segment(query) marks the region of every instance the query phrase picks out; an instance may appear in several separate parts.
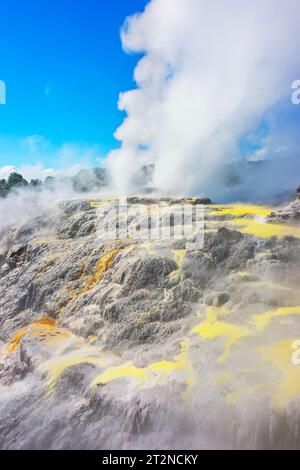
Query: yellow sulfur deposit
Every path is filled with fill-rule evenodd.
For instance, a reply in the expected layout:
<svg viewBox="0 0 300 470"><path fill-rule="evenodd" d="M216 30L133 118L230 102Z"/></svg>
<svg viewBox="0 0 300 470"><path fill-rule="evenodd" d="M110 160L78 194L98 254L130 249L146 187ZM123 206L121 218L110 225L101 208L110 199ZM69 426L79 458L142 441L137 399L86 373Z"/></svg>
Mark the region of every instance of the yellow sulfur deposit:
<svg viewBox="0 0 300 470"><path fill-rule="evenodd" d="M56 329L56 324L54 320L48 317L43 317L32 324L19 330L8 343L7 350L8 352L12 352L17 349L24 335L28 333L28 334L36 336L49 333Z"/></svg>
<svg viewBox="0 0 300 470"><path fill-rule="evenodd" d="M192 388L196 381L192 365L188 355L188 341L182 341L180 345L180 353L175 357L174 361L168 361L164 360L153 363L146 367L136 367L131 361L124 364L110 365L117 359L104 353L97 348L87 345L83 342L79 344L77 340L71 338L69 342L62 344L63 348L75 347L74 341L77 341L77 348L67 353L61 348L57 348L55 356L41 366L41 370L47 373L48 377L48 385L51 391L53 391L59 378L64 371L70 367L82 364L91 364L97 367L106 368L103 372L94 379L91 385L93 387L100 384L104 385L115 380L126 378L133 380L134 384L143 385L161 383L165 383L170 375L177 372L182 372L186 389L182 396L184 399L188 399Z"/></svg>
<svg viewBox="0 0 300 470"><path fill-rule="evenodd" d="M268 311L260 315L256 315L251 318L254 322L257 330L261 331L271 322L272 318L279 317L283 317L291 315L300 315L300 306L295 306L297 307L282 307L276 310L272 311Z"/></svg>
<svg viewBox="0 0 300 470"><path fill-rule="evenodd" d="M126 378L133 379L138 385L146 385L150 383L152 385L163 382L166 382L171 373L183 371L185 375L185 382L187 387L182 396L184 400L189 398L189 393L195 382L194 374L191 362L188 356L188 341L182 341L180 345L181 350L180 353L176 356L174 361L168 361L164 360L154 363L153 363L146 367L138 368L131 362L115 366L108 369L94 379L91 385L92 388L102 384L103 385L116 380Z"/></svg>
<svg viewBox="0 0 300 470"><path fill-rule="evenodd" d="M8 352L12 352L15 350L16 350L20 343L27 330L27 328L23 328L17 332L10 341L7 348Z"/></svg>
<svg viewBox="0 0 300 470"><path fill-rule="evenodd" d="M246 281L244 282L251 283L251 287L259 288L263 288L271 290L280 290L289 292L293 290L291 288L275 282L269 281L260 280L260 278L250 273L245 271L246 272L238 272L237 274L241 280Z"/></svg>
<svg viewBox="0 0 300 470"><path fill-rule="evenodd" d="M104 372L95 378L90 387L94 387L101 384L105 384L118 379L125 378L129 378L137 380L139 382L144 382L146 375L146 368L138 368L131 362L129 362L124 364L109 368Z"/></svg>
<svg viewBox="0 0 300 470"><path fill-rule="evenodd" d="M89 204L94 208L98 208L106 204L108 205L113 204L118 202L118 199L114 198L105 198L101 199L92 199L88 200Z"/></svg>
<svg viewBox="0 0 300 470"><path fill-rule="evenodd" d="M272 211L271 209L261 206L256 205L238 204L233 205L215 206L216 210L210 211L208 215L221 215L219 216L228 215L234 217L242 217L251 215L252 216L262 216L266 217L270 215Z"/></svg>
<svg viewBox="0 0 300 470"><path fill-rule="evenodd" d="M177 249L179 250L174 250L174 254L175 260L178 266L178 269L181 269L183 265L187 251L186 249L180 249L182 250Z"/></svg>
<svg viewBox="0 0 300 470"><path fill-rule="evenodd" d="M112 264L113 261L115 257L121 250L121 248L117 248L105 254L100 260L96 268L96 272L92 275L91 276L87 276L86 280L88 285L92 285L92 286L99 282L102 278L105 272L111 268Z"/></svg>
<svg viewBox="0 0 300 470"><path fill-rule="evenodd" d="M235 205L229 205L209 207L206 214L209 225L215 225L220 224L221 221L209 220L209 216L229 216L228 220L222 220L222 225L228 225L239 230L244 233L256 236L259 238L265 238L291 236L298 238L300 238L300 227L287 224L271 223L267 222L266 219L271 213L272 209L262 206L237 204Z"/></svg>
<svg viewBox="0 0 300 470"><path fill-rule="evenodd" d="M173 278L179 275L183 265L186 255L187 251L186 249L182 249L180 250L173 250L174 257L178 267L177 268L176 270L172 271L169 275L170 278Z"/></svg>
<svg viewBox="0 0 300 470"><path fill-rule="evenodd" d="M112 266L113 261L116 256L124 247L120 247L110 251L103 256L100 260L96 267L95 273L91 275L87 275L85 278L85 286L74 294L78 296L86 294L88 292L97 284L101 281L106 271L108 271Z"/></svg>
<svg viewBox="0 0 300 470"><path fill-rule="evenodd" d="M206 319L200 324L193 328L192 332L197 334L204 339L211 340L221 337L226 337L225 348L224 353L219 357L218 362L222 362L226 361L229 356L230 350L233 345L240 339L251 334L247 327L232 324L225 322L219 321L218 318L221 315L227 315L227 310L223 308L209 307L207 313Z"/></svg>
<svg viewBox="0 0 300 470"><path fill-rule="evenodd" d="M292 363L291 359L292 351L292 346L294 339L284 339L265 347L258 348L257 350L261 355L263 363L270 364L276 368L280 375L274 381L273 386L269 387L269 391L270 401L273 408L274 409L280 412L290 401L300 394L300 369Z"/></svg>
<svg viewBox="0 0 300 470"><path fill-rule="evenodd" d="M244 233L255 236L259 238L267 238L276 237L293 236L300 239L300 228L289 225L272 223L268 223L263 221L242 218L244 219L235 219L229 222L230 224L239 229L242 233Z"/></svg>
<svg viewBox="0 0 300 470"><path fill-rule="evenodd" d="M145 249L150 256L155 256L157 253L155 247L156 243L152 241L153 242L145 242L141 244L140 243L140 248Z"/></svg>
<svg viewBox="0 0 300 470"><path fill-rule="evenodd" d="M55 356L41 366L41 370L47 373L48 379L48 385L51 392L54 389L59 378L64 371L70 367L82 364L90 364L99 367L104 367L107 363L107 359L105 355L95 348L91 346L86 346L83 342L79 348L66 353Z"/></svg>

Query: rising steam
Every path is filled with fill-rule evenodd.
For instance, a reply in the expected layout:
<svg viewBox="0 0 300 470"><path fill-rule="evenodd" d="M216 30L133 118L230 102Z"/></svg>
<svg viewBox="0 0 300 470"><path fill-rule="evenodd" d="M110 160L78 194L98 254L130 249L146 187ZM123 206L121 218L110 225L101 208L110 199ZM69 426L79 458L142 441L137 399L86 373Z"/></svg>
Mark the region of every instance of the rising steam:
<svg viewBox="0 0 300 470"><path fill-rule="evenodd" d="M250 1L236 0L151 0L143 13L127 18L122 31L122 43L126 51L144 54L135 68L134 77L138 88L120 94L119 109L125 111L127 116L114 135L121 141L121 147L109 155L108 162L116 188L124 191L128 190L133 175L143 164L155 163L154 186L165 190L187 192L209 190L212 176L220 165L239 157L239 140L256 129L267 111L274 110L283 99L290 100L292 81L296 78L300 63L297 47L300 41L300 5L298 0L254 0Z"/></svg>

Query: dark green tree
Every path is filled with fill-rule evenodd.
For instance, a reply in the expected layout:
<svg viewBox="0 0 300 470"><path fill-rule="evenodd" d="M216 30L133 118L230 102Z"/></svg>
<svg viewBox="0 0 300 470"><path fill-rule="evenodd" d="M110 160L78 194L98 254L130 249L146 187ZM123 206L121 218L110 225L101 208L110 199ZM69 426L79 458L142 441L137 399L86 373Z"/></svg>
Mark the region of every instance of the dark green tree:
<svg viewBox="0 0 300 470"><path fill-rule="evenodd" d="M30 186L37 188L42 186L43 183L42 182L40 179L31 179L30 184Z"/></svg>
<svg viewBox="0 0 300 470"><path fill-rule="evenodd" d="M10 190L13 188L19 187L23 187L28 186L28 182L23 178L23 176L15 172L13 173L11 173L7 181L7 185L9 190Z"/></svg>
<svg viewBox="0 0 300 470"><path fill-rule="evenodd" d="M54 185L55 179L53 176L49 176L45 178L44 184L46 187L52 189Z"/></svg>
<svg viewBox="0 0 300 470"><path fill-rule="evenodd" d="M0 197L5 197L7 194L9 190L7 183L5 179L1 179L0 182Z"/></svg>

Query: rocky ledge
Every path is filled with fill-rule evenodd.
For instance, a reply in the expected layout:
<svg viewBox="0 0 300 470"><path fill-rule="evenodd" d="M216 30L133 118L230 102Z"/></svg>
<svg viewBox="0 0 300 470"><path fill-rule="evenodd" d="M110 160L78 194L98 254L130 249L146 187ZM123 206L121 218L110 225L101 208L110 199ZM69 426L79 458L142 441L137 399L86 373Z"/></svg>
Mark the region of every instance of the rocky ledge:
<svg viewBox="0 0 300 470"><path fill-rule="evenodd" d="M173 232L154 240L138 240L131 236L102 239L98 227L112 227L111 200L67 201L51 206L20 225L6 226L0 235L0 444L2 449L155 448L299 448L300 398L299 367L291 361L300 328L300 301L299 286L300 234L297 227L267 222L272 210L258 206L207 206L205 210L204 243L201 247L188 248L190 240L185 235L176 238ZM129 219L129 225L141 226L148 217L147 210ZM211 202L207 199L196 198L176 201L195 205ZM149 205L149 201L132 199L131 203ZM163 199L163 204L172 206L173 201Z"/></svg>
<svg viewBox="0 0 300 470"><path fill-rule="evenodd" d="M300 220L300 187L298 187L297 190L297 194L296 199L291 202L287 205L271 213L270 218L271 221L279 222L286 221L295 222L299 222Z"/></svg>

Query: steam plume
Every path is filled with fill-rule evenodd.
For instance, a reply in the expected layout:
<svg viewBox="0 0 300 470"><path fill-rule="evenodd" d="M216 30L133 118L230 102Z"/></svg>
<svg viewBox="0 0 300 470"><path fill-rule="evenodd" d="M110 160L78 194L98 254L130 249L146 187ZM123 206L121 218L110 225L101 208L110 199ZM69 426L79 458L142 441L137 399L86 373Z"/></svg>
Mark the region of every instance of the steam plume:
<svg viewBox="0 0 300 470"><path fill-rule="evenodd" d="M128 114L114 136L121 141L121 148L109 154L108 163L117 189L127 191L133 174L144 164L155 161L154 186L165 190L187 192L203 190L208 187L216 168L239 154L238 146L240 138L255 129L267 111L275 107L284 99L289 99L292 81L296 78L300 63L297 47L300 41L300 5L298 0L250 0L152 0L143 12L127 19L122 30L122 41L125 51L143 54L134 71L137 88L120 94L119 109Z"/></svg>

